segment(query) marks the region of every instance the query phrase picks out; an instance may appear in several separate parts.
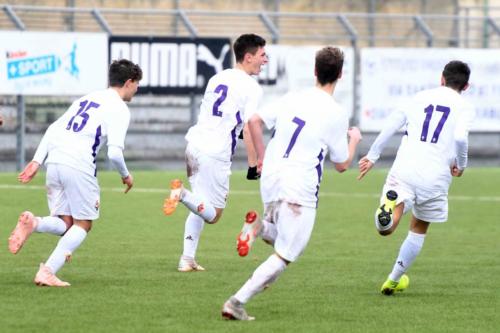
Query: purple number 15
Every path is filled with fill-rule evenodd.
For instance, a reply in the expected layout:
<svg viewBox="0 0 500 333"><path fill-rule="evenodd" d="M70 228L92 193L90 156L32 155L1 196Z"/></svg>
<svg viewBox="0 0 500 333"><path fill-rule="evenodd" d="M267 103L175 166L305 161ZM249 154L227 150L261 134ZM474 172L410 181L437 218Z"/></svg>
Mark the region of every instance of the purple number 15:
<svg viewBox="0 0 500 333"><path fill-rule="evenodd" d="M443 113L441 118L435 130L431 139L431 143L437 143L439 136L444 125L447 119L450 112L450 108L445 106L436 105L435 111ZM431 104L424 109L424 113L427 113L424 121L421 135L419 140L426 142L428 134L429 126L432 116L435 107Z"/></svg>
<svg viewBox="0 0 500 333"><path fill-rule="evenodd" d="M68 123L66 128L67 130L71 130L71 128L74 132L78 132L82 130L85 126L89 118L89 114L85 113L91 108L97 108L101 105L94 102L85 100L81 102L80 103L80 107L76 114L72 117ZM77 116L81 117L81 123L79 124L74 120Z"/></svg>

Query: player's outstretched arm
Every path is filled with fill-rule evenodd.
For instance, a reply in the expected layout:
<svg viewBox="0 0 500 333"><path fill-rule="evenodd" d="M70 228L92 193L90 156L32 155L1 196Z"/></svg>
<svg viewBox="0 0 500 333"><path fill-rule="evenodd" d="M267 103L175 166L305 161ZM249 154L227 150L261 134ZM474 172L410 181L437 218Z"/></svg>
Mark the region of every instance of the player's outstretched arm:
<svg viewBox="0 0 500 333"><path fill-rule="evenodd" d="M133 184L133 178L127 169L123 154L122 148L117 146L112 145L108 145L108 157L111 163L121 176L123 184L127 185L125 192L126 193L132 188Z"/></svg>
<svg viewBox="0 0 500 333"><path fill-rule="evenodd" d="M359 128L355 127L350 127L352 128L349 128L347 133L349 137L348 150L348 158L345 162L339 163L334 163L334 165L335 169L339 172L343 172L347 170L351 164L354 158L357 146L362 139L362 136L360 131Z"/></svg>
<svg viewBox="0 0 500 333"><path fill-rule="evenodd" d="M262 165L265 152L265 147L263 137L263 121L258 114L254 114L248 122L248 126L251 137L256 154L257 158L257 173L261 173L262 169Z"/></svg>
<svg viewBox="0 0 500 333"><path fill-rule="evenodd" d="M252 136L248 127L248 124L245 124L243 130L243 138L247 154L248 168L247 174L246 178L250 180L256 180L260 178L260 172L257 171L257 154L253 143Z"/></svg>
<svg viewBox="0 0 500 333"><path fill-rule="evenodd" d="M32 162L29 162L21 173L19 173L18 177L18 181L22 183L27 183L31 181L35 176L40 166L39 162L34 161L30 161Z"/></svg>

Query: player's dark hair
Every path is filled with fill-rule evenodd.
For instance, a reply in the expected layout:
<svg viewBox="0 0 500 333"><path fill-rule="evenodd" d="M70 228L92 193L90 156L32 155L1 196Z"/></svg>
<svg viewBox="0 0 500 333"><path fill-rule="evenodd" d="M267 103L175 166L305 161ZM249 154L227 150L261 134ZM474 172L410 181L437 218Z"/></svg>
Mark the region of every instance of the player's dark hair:
<svg viewBox="0 0 500 333"><path fill-rule="evenodd" d="M469 66L465 63L461 61L457 60L453 60L448 63L444 68L442 74L445 80L445 85L460 92L465 88L468 83L470 75L470 70Z"/></svg>
<svg viewBox="0 0 500 333"><path fill-rule="evenodd" d="M114 60L110 65L108 74L109 84L110 87L123 87L126 81L130 79L133 81L140 81L142 78L142 71L140 67L132 62L126 59L119 60Z"/></svg>
<svg viewBox="0 0 500 333"><path fill-rule="evenodd" d="M320 50L316 53L315 64L315 70L318 82L322 85L324 85L335 82L341 75L343 66L344 59L344 55L343 51L336 47L327 46Z"/></svg>
<svg viewBox="0 0 500 333"><path fill-rule="evenodd" d="M265 39L255 34L243 34L234 42L233 49L236 58L236 62L241 63L244 59L245 53L250 53L253 55L256 53L259 47L265 47L266 43Z"/></svg>

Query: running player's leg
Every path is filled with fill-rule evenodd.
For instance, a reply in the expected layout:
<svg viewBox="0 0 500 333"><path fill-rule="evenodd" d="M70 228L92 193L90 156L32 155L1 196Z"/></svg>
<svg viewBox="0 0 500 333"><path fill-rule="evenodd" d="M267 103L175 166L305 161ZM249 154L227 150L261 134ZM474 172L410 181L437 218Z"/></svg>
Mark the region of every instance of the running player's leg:
<svg viewBox="0 0 500 333"><path fill-rule="evenodd" d="M397 291L402 291L408 287L409 279L405 274L408 270L420 252L422 248L429 225L429 222L423 221L412 215L410 226L410 230L406 238L402 244L397 258L392 270L387 279L381 287L381 291L383 294L390 295Z"/></svg>
<svg viewBox="0 0 500 333"><path fill-rule="evenodd" d="M407 272L422 249L424 242L430 223L439 223L447 221L448 211L448 201L446 191L431 192L417 188L417 192L416 196L418 199L414 204L412 217L410 223L410 230L400 249L399 253L392 270L387 280L382 287L382 292L389 295L398 289L393 290L393 286L397 283L406 282L405 289L408 285L408 279L405 273ZM400 284L398 288L402 288Z"/></svg>
<svg viewBox="0 0 500 333"><path fill-rule="evenodd" d="M255 295L271 285L282 273L288 264L296 260L303 252L310 238L312 231L316 212L316 208L305 207L284 202L282 202L276 206L276 212L277 236L275 244L275 253L271 256L257 268L249 280L241 287L239 291L228 300L224 305L222 313L224 317L231 318L232 313L228 313L228 302L234 306L237 305L240 309ZM233 319L239 319L235 315Z"/></svg>
<svg viewBox="0 0 500 333"><path fill-rule="evenodd" d="M375 213L374 219L376 228L380 235L384 236L392 234L396 230L403 215L412 208L415 195L412 188L401 181L389 173L383 188L380 200L380 204Z"/></svg>
<svg viewBox="0 0 500 333"><path fill-rule="evenodd" d="M216 223L221 215L221 211L216 208L211 200L211 192L209 188L212 184L217 188L221 182L228 187L229 185L230 163L222 162L201 154L194 148L188 146L186 150L186 161L187 175L191 184L192 192L185 188L180 180L176 179L171 182L171 192L168 198L165 199L163 209L165 215L171 215L176 209L179 202L183 203L190 211L199 216L208 223ZM224 196L224 204L222 208L226 205ZM222 173L224 179L220 178ZM225 194L227 195L228 188Z"/></svg>
<svg viewBox="0 0 500 333"><path fill-rule="evenodd" d="M82 244L92 227L92 221L98 219L99 215L99 202L100 192L96 178L66 166L58 165L57 169L68 203L73 224L61 238L46 262L41 268L35 279L35 283L39 285L50 285L51 275L55 275L70 258L76 249ZM61 214L56 209L55 214Z"/></svg>
<svg viewBox="0 0 500 333"><path fill-rule="evenodd" d="M57 235L62 235L68 229L71 224L67 225L66 221L55 215L54 216L38 217L29 211L25 211L20 215L16 226L9 238L9 249L11 253L15 254L19 252L24 244L33 232L44 233L49 233ZM69 215L69 206L65 195L56 173L56 167L50 165L47 167L46 182L48 203L50 212L58 212L62 215ZM67 223L71 223L70 219Z"/></svg>
<svg viewBox="0 0 500 333"><path fill-rule="evenodd" d="M256 238L260 237L267 243L273 246L277 236L277 229L273 219L273 213L275 213L275 207L277 206L277 202L273 202L265 204L264 213L262 219L256 211L251 211L247 212L243 226L237 238L237 251L240 256L246 256L249 252Z"/></svg>
<svg viewBox="0 0 500 333"><path fill-rule="evenodd" d="M229 191L229 185L230 165L226 163L204 156L198 156L195 169L192 161L188 170L189 179L193 192L186 191L180 201L193 212L187 216L185 227L183 253L179 261L178 271L186 272L205 270L195 261L198 244L205 222L212 224L217 222L222 215L226 203L226 199ZM210 212L210 216L206 215Z"/></svg>

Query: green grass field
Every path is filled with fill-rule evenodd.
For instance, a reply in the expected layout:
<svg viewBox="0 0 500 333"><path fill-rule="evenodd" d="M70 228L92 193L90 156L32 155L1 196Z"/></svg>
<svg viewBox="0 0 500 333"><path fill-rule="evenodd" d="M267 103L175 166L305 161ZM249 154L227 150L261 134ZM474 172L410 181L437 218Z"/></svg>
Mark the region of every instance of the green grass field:
<svg viewBox="0 0 500 333"><path fill-rule="evenodd" d="M17 185L13 173L0 174L0 239L4 245L0 255L0 332L349 332L500 332L500 169L469 169L461 179L455 179L450 192L449 222L431 226L422 251L410 271L410 288L403 293L390 297L379 295L379 287L389 273L408 228L408 216L403 220L395 234L384 238L375 233L372 217L387 170L375 170L361 182L356 181L354 170L341 174L326 172L322 186L315 230L305 254L287 269L272 287L250 301L246 310L258 319L254 322L229 322L221 319L220 311L223 302L243 284L253 271L273 250L259 241L247 258L239 258L235 250L235 240L242 224L242 218L248 209L261 209L257 182L246 181L242 172L233 173L229 201L223 217L217 225L206 225L201 240L197 259L208 271L193 273L177 273L176 268L181 250L186 210L183 206L170 218L163 216L161 208L171 177L184 177L183 172L134 172L136 187L125 196L117 173L100 173L102 211L100 218L83 244L74 254L73 260L57 274L73 285L64 289L36 287L32 282L39 263L47 259L59 238L52 235L34 234L16 257L7 251L7 239L21 211L29 209L37 215L48 215L42 173L28 186Z"/></svg>

